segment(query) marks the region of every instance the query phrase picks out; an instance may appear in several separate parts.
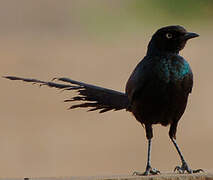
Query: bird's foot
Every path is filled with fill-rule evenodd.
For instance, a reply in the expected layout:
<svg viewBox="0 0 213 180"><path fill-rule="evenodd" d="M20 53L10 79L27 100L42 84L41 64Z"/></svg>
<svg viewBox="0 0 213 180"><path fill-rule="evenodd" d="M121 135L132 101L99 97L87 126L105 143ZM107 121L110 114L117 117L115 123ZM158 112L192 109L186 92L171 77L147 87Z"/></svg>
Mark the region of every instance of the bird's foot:
<svg viewBox="0 0 213 180"><path fill-rule="evenodd" d="M143 173L139 172L134 172L133 175L140 176L152 175L156 175L160 174L160 171L155 168L153 168L150 166L149 166L145 169L147 170Z"/></svg>
<svg viewBox="0 0 213 180"><path fill-rule="evenodd" d="M183 162L181 168L180 166L176 166L174 170L174 173L176 171L181 174L185 173L185 171L190 174L194 173L205 172L201 169L199 169L193 170L189 168L186 162Z"/></svg>

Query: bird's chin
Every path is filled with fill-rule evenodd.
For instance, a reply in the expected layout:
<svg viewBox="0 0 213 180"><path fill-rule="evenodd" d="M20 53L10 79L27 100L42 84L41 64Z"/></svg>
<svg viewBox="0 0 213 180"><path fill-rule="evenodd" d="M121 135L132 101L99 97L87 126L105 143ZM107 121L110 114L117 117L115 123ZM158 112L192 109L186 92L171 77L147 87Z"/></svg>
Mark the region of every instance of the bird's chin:
<svg viewBox="0 0 213 180"><path fill-rule="evenodd" d="M183 42L179 45L178 49L180 52L183 48L184 49L185 46L187 41L181 41Z"/></svg>

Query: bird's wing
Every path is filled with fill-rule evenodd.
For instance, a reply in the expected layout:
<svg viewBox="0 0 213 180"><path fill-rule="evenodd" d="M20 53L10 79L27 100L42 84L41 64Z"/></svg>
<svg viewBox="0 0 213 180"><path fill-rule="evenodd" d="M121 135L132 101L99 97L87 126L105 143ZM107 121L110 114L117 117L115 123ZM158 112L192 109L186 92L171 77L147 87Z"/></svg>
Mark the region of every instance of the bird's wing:
<svg viewBox="0 0 213 180"><path fill-rule="evenodd" d="M151 65L152 61L150 61L148 57L143 57L145 58L141 61L139 63L134 70L131 75L127 82L126 87L126 93L128 96L128 97L130 104L134 99L134 98L138 91L142 92L144 87L148 84L151 78L152 80L152 71L149 67L153 66Z"/></svg>
<svg viewBox="0 0 213 180"><path fill-rule="evenodd" d="M85 83L67 78L56 78L54 79L65 83L57 83L52 81L48 82L35 79L23 78L12 76L5 76L3 77L12 80L19 80L27 82L29 82L41 85L41 86L45 85L49 87L52 87L65 90L74 90L78 92L78 95L75 96L70 99L65 100L65 102L69 102L82 101L82 103L73 105L68 109L81 108L90 108L89 111L101 110L99 112L101 113L112 110L117 110L126 109L128 106L128 99L125 93L120 92L113 90Z"/></svg>

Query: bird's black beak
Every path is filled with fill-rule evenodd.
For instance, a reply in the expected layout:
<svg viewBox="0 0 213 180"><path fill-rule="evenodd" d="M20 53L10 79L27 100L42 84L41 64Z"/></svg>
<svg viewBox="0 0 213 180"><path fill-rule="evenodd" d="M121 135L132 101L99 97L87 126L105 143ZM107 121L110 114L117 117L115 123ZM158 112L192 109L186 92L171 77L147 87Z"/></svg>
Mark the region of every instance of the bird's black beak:
<svg viewBox="0 0 213 180"><path fill-rule="evenodd" d="M198 34L191 32L187 32L184 36L185 41L186 40L200 36Z"/></svg>

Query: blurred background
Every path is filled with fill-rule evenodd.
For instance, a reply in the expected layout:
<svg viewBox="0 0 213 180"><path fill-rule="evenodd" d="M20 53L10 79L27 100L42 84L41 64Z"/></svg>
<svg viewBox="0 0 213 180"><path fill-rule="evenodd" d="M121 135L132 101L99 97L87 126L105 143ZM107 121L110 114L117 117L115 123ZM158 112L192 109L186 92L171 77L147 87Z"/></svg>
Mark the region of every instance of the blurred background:
<svg viewBox="0 0 213 180"><path fill-rule="evenodd" d="M140 0L44 0L1 0L0 13L0 75L12 75L49 80L55 77L67 77L117 90L124 91L126 81L136 65L145 55L147 45L153 33L162 26L178 24L184 26L187 30L199 33L200 37L189 42L181 53L190 63L194 73L194 87L193 92L190 96L187 109L179 124L177 135L177 140L189 165L193 168L202 168L206 170L213 170L212 165L213 140L212 135L212 112L213 86L212 82L213 48L212 44L213 40L213 0L178 0L150 1ZM97 175L130 174L134 171L144 171L147 157L147 143L144 130L131 114L124 111L106 113L101 115L96 112L87 113L86 109L68 110L69 104L64 104L63 100L72 96L74 92L61 92L57 90L19 82L13 82L0 78L1 87L0 102L0 177L38 176L82 176ZM172 172L175 166L180 164L179 158L168 136L168 128L157 125L154 128L154 135L152 153L152 166L164 172Z"/></svg>

